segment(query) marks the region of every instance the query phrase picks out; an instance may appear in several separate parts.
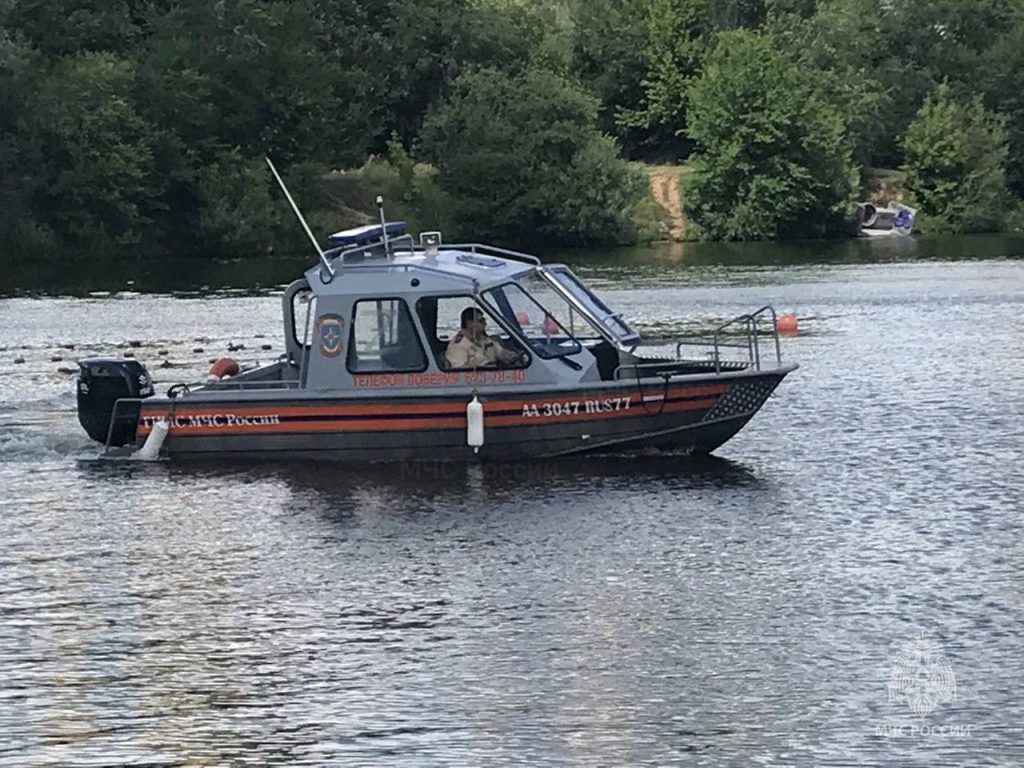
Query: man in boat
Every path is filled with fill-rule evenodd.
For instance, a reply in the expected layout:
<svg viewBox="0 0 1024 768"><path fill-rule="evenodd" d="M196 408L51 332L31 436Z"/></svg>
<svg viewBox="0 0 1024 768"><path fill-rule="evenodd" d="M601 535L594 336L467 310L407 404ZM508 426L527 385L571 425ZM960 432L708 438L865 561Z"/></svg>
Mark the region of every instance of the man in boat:
<svg viewBox="0 0 1024 768"><path fill-rule="evenodd" d="M486 319L484 314L479 308L471 306L464 309L460 316L461 329L449 342L446 352L446 360L450 368L455 369L482 367L495 367L501 364L512 364L519 358L519 354L502 346L499 342L486 334Z"/></svg>

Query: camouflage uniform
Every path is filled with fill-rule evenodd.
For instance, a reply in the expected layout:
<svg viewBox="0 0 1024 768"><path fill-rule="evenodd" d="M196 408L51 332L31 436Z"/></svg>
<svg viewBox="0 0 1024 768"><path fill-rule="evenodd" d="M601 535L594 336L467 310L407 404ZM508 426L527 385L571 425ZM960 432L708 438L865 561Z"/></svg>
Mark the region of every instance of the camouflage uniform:
<svg viewBox="0 0 1024 768"><path fill-rule="evenodd" d="M449 367L455 369L479 367L496 367L500 361L506 363L515 359L515 355L487 336L474 340L460 330L449 343L446 352L446 360Z"/></svg>

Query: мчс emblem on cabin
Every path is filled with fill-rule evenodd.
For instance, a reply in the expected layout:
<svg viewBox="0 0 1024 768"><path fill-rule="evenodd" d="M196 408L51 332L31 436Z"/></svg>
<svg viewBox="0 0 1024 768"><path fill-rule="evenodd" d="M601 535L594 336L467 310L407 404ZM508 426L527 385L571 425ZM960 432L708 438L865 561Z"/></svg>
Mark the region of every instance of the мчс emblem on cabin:
<svg viewBox="0 0 1024 768"><path fill-rule="evenodd" d="M336 357L341 353L343 344L343 335L344 321L342 317L336 314L325 314L318 317L316 323L320 354L329 357Z"/></svg>

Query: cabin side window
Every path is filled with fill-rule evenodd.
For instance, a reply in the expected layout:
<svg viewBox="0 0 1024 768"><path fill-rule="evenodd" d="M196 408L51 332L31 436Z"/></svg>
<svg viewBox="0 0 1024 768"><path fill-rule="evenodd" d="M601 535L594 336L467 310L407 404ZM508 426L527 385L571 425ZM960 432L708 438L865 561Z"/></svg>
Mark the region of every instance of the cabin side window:
<svg viewBox="0 0 1024 768"><path fill-rule="evenodd" d="M347 355L347 369L352 373L418 372L427 369L427 359L407 305L402 299L393 298L359 300L354 306Z"/></svg>
<svg viewBox="0 0 1024 768"><path fill-rule="evenodd" d="M524 347L498 324L492 314L473 297L467 296L424 297L417 302L416 309L439 370L462 370L474 367L485 368L528 368L530 358ZM466 366L455 366L449 359L449 347L460 339L462 313L469 308L476 308L485 318L478 346L494 344L494 355L488 355L476 365ZM466 356L456 354L456 359Z"/></svg>
<svg viewBox="0 0 1024 768"><path fill-rule="evenodd" d="M311 343L311 335L316 316L316 296L309 290L298 291L292 298L291 319L291 326L292 341L295 347L301 350L304 346L309 347Z"/></svg>

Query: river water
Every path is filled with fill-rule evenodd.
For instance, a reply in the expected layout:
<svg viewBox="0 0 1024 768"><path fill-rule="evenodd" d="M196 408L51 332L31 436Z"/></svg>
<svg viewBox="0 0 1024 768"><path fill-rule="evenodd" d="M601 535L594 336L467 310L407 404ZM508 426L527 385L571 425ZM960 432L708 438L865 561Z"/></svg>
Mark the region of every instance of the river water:
<svg viewBox="0 0 1024 768"><path fill-rule="evenodd" d="M160 386L197 378L232 343L241 359L270 360L281 351L277 293L305 261L89 265L62 272L40 265L0 277L0 644L0 765L574 765L1024 766L1024 436L1024 323L1024 240L1009 237L866 244L696 247L564 256L646 333L690 332L768 302L801 317L801 334L783 341L783 355L801 363L746 429L707 460L667 455L613 456L544 464L455 468L100 464L74 418L73 360L92 353L131 352L151 368Z"/></svg>

